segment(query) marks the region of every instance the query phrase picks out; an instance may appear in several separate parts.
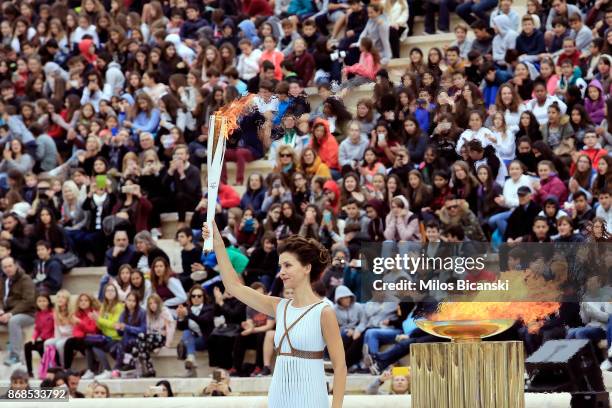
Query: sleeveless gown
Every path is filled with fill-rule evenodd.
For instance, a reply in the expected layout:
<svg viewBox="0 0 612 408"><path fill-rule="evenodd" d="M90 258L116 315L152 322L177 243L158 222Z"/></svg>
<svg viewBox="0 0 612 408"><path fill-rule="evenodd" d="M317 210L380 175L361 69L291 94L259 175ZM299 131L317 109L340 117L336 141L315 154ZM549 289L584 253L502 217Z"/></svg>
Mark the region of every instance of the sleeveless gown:
<svg viewBox="0 0 612 408"><path fill-rule="evenodd" d="M328 408L330 404L328 397L324 368L323 359L308 359L290 356L277 355L273 376L268 395L268 408ZM294 348L299 350L310 351L320 351L324 349L325 345L320 322L322 309L328 304L322 302L309 311L290 331L288 335ZM285 331L284 318L285 303L291 300L281 299L276 309L276 329L273 346L277 347ZM312 305L296 308L290 303L287 309L287 328ZM283 353L292 351L286 338L284 339L281 350Z"/></svg>

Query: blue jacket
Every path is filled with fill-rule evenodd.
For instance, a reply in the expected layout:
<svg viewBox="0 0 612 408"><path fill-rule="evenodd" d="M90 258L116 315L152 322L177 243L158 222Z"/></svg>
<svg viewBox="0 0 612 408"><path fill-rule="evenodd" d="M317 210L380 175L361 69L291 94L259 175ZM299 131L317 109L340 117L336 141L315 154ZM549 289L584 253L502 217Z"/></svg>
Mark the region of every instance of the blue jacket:
<svg viewBox="0 0 612 408"><path fill-rule="evenodd" d="M255 192L250 192L247 190L243 195L240 202L240 206L243 211L250 207L259 215L261 212L261 208L265 197L266 189L262 188Z"/></svg>
<svg viewBox="0 0 612 408"><path fill-rule="evenodd" d="M418 123L420 128L425 130L429 129L430 115L428 110L424 108L418 107L415 112L414 116Z"/></svg>
<svg viewBox="0 0 612 408"><path fill-rule="evenodd" d="M188 39L197 40L198 36L197 37L197 32L199 29L208 25L207 21L201 18L194 21L190 20L186 20L182 23L179 34L181 39Z"/></svg>
<svg viewBox="0 0 612 408"><path fill-rule="evenodd" d="M483 91L483 98L485 103L485 107L488 109L490 105L491 105L495 104L496 96L498 92L499 87L496 83L492 83L492 84L487 83L484 88Z"/></svg>
<svg viewBox="0 0 612 408"><path fill-rule="evenodd" d="M124 309L120 317L119 322L126 324L124 330L119 330L118 332L122 337L122 341L126 343L131 340L137 340L139 333L146 333L146 315L144 309L138 306L137 316L139 317L135 320L139 323L135 326L128 324L127 319L127 309Z"/></svg>
<svg viewBox="0 0 612 408"><path fill-rule="evenodd" d="M132 124L132 129L136 131L137 130L144 132L154 133L158 130L160 119L160 113L159 109L153 109L148 117L145 112L140 112L135 118Z"/></svg>

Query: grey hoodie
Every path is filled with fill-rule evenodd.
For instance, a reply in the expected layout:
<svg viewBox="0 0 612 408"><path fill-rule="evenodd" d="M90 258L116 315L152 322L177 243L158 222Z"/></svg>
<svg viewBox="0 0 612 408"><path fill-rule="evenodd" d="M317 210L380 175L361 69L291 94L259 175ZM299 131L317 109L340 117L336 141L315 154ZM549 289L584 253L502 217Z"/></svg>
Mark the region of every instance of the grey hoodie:
<svg viewBox="0 0 612 408"><path fill-rule="evenodd" d="M382 323L385 320L390 320L397 317L397 310L398 302L383 302L369 301L364 305L365 319L356 329L363 333L367 328L375 328L384 327Z"/></svg>
<svg viewBox="0 0 612 408"><path fill-rule="evenodd" d="M363 305L355 301L355 296L349 288L343 285L339 285L336 289L334 298L335 304L334 308L340 329L345 330L354 329L365 323L365 314ZM344 297L352 297L352 302L349 308L343 308L338 304L338 300Z"/></svg>
<svg viewBox="0 0 612 408"><path fill-rule="evenodd" d="M510 18L504 14L495 16L493 20L499 32L493 39L492 46L493 60L497 63L504 66L506 65L505 61L505 57L507 50L516 48L516 38L518 37L518 33L512 29L512 24Z"/></svg>

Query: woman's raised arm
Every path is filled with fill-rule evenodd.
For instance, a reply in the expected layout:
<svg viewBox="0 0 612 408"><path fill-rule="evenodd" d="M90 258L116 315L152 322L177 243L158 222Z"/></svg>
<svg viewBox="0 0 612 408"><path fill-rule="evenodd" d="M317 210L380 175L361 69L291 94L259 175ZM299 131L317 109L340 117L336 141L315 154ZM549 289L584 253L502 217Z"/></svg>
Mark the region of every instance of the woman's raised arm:
<svg viewBox="0 0 612 408"><path fill-rule="evenodd" d="M275 318L276 308L280 300L280 298L262 294L255 290L247 286L243 285L231 263L221 235L215 223L214 223L213 246L223 283L225 287L232 295L245 304L258 311ZM209 236L209 230L208 225L204 222L202 234L205 241Z"/></svg>

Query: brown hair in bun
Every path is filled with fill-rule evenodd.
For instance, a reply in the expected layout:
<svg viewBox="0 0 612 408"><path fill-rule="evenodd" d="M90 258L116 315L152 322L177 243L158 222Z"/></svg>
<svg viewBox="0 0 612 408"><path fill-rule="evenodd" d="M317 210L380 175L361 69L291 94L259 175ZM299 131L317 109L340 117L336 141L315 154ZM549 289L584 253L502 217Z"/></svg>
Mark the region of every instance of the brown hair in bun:
<svg viewBox="0 0 612 408"><path fill-rule="evenodd" d="M311 265L310 280L312 282L318 281L322 273L330 263L331 259L328 250L320 243L313 239L309 239L299 236L294 235L287 238L279 248L278 251L279 254L286 252L292 253L303 266Z"/></svg>

